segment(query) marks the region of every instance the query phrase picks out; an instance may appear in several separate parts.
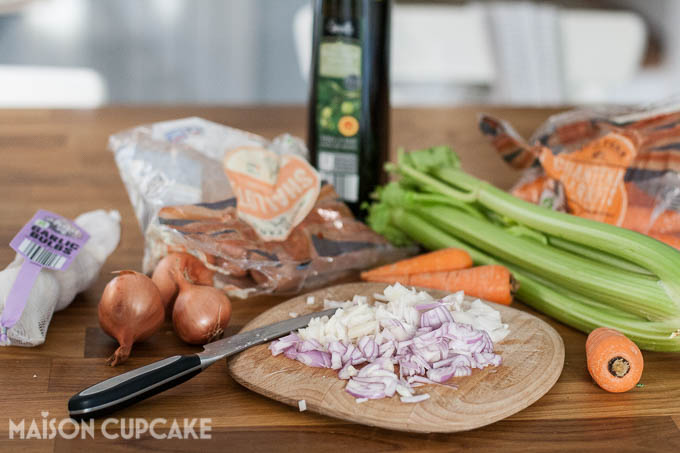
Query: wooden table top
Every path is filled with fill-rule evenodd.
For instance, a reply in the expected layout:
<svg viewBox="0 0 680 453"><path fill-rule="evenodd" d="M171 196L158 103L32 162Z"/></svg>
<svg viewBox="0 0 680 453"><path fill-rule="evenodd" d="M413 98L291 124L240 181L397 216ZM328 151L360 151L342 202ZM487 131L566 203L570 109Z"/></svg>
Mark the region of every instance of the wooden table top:
<svg viewBox="0 0 680 453"><path fill-rule="evenodd" d="M97 283L52 319L45 344L35 348L0 348L0 450L81 450L128 451L148 449L218 451L294 451L317 448L333 451L450 451L456 449L491 451L650 451L680 451L680 373L676 354L646 353L642 386L624 394L608 394L592 383L585 366L585 335L551 320L547 320L563 336L567 357L562 375L554 388L534 405L498 423L473 431L447 435L417 435L355 425L289 407L240 388L228 375L222 360L194 379L152 399L117 413L115 417L153 419L211 418L210 440L158 440L146 435L139 439L105 439L99 431L93 439L9 440L9 421L30 423L67 417L67 398L83 388L101 380L170 355L199 350L182 344L167 325L147 342L134 346L130 361L114 370L103 363L115 348L115 342L99 330L96 311L99 297L113 270L141 268L143 237L106 143L109 134L139 124L195 115L270 137L287 131L304 138L305 110L300 107L219 108L215 107L117 107L89 111L25 110L0 111L0 243L6 244L39 207L70 217L97 208L118 209L122 215L122 243L105 264ZM397 109L393 113L392 145L411 148L450 143L459 151L465 168L507 189L518 175L507 169L476 129L476 112L489 111L511 121L526 136L553 111L544 109L470 108ZM233 316L227 334L233 333L258 314L283 300L273 296L234 302ZM10 247L0 248L0 267L14 258ZM534 313L517 301L515 307Z"/></svg>

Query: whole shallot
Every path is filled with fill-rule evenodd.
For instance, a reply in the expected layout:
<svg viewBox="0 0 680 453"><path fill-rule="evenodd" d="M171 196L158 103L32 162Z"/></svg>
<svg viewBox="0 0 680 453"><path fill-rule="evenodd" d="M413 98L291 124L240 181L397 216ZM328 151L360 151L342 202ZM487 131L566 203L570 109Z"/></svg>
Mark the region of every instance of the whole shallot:
<svg viewBox="0 0 680 453"><path fill-rule="evenodd" d="M188 276L195 284L204 285L212 285L214 272L206 267L199 259L189 253L177 252L166 255L157 265L152 275L152 279L160 291L161 296L161 300L166 309L171 308L171 305L178 292L178 286L174 276L177 270L181 274L185 272Z"/></svg>
<svg viewBox="0 0 680 453"><path fill-rule="evenodd" d="M172 318L175 331L182 340L191 344L204 344L221 337L231 317L231 303L223 292L211 286L201 286L192 284L188 279L187 273L181 274L177 272L175 278L179 285L179 294L176 299Z"/></svg>
<svg viewBox="0 0 680 453"><path fill-rule="evenodd" d="M126 270L117 272L117 276L106 285L98 307L98 313L100 325L103 330L118 341L120 346L107 361L108 365L115 366L127 360L133 343L145 340L158 331L164 320L165 314L159 290L149 277L133 271Z"/></svg>

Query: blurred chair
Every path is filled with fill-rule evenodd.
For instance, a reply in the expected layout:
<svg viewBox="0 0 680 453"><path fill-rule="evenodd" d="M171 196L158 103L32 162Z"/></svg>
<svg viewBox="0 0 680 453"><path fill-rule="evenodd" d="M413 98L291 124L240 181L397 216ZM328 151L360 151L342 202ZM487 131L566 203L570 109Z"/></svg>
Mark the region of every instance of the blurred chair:
<svg viewBox="0 0 680 453"><path fill-rule="evenodd" d="M391 52L392 102L396 105L423 104L442 104L460 102L489 102L515 104L551 104L605 101L610 89L623 84L633 77L641 62L646 40L646 29L640 17L631 12L558 9L552 6L528 2L495 2L491 3L471 3L463 6L394 4L392 19ZM298 10L294 20L293 31L301 74L306 81L309 76L312 33L312 8L308 5Z"/></svg>
<svg viewBox="0 0 680 453"><path fill-rule="evenodd" d="M107 98L107 88L104 80L98 72L85 68L74 68L0 65L0 84L3 88L0 92L0 108L95 108L105 103Z"/></svg>

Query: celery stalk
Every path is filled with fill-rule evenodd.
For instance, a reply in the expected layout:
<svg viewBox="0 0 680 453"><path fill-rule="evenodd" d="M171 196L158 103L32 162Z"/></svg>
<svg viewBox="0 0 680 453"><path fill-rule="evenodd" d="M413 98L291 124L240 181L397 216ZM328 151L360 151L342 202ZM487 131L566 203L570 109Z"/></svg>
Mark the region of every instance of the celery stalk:
<svg viewBox="0 0 680 453"><path fill-rule="evenodd" d="M580 302L567 296L563 293L541 284L512 266L509 268L520 285L517 295L522 301L541 312L586 333L602 326L613 328L624 334L643 349L649 350L673 352L680 351L680 336L678 336L678 324L673 324L669 321L659 322L640 320L632 320L625 315L617 315L611 311L607 312Z"/></svg>
<svg viewBox="0 0 680 453"><path fill-rule="evenodd" d="M495 225L472 217L455 209L443 206L432 206L427 208L411 207L419 216L484 251L507 262L515 263L554 282L571 287L577 292L590 296L626 311L652 319L664 319L680 317L680 308L670 299L657 282L639 274L613 268L552 247L547 247L534 240L516 236Z"/></svg>
<svg viewBox="0 0 680 453"><path fill-rule="evenodd" d="M493 258L467 243L459 240L419 217L417 213L398 207L390 209L389 223L391 227L400 229L403 234L431 249L437 249L449 247L458 247L468 251L476 264L502 264L508 266L519 283L518 298L538 310L586 333L600 326L605 326L617 329L645 350L668 351L680 351L680 320L658 322L648 321L630 314L585 298L566 289L552 284L518 267Z"/></svg>
<svg viewBox="0 0 680 453"><path fill-rule="evenodd" d="M568 241L560 238L552 237L548 237L548 243L553 246L602 263L607 264L626 270L649 276L654 276L654 274L643 268L631 262L605 252L600 251L595 249Z"/></svg>
<svg viewBox="0 0 680 453"><path fill-rule="evenodd" d="M584 218L550 210L546 208L523 201L487 183L470 176L455 168L443 168L435 171L437 176L450 183L464 180L465 187L471 187L473 182L477 183L473 190L476 195L476 201L487 208L507 216L522 224L547 234L609 253L638 265L658 276L664 289L680 310L680 253L673 248L659 241L640 233Z"/></svg>
<svg viewBox="0 0 680 453"><path fill-rule="evenodd" d="M499 214L510 218L521 224L546 234L609 253L640 266L659 277L661 285L675 305L680 311L680 252L656 240L636 232L599 222L550 210L521 200L497 188L462 171L457 157L453 151L444 147L433 149L420 150L407 153L400 153L399 160L396 170L411 184L418 184L428 191L432 191L467 202L473 201Z"/></svg>

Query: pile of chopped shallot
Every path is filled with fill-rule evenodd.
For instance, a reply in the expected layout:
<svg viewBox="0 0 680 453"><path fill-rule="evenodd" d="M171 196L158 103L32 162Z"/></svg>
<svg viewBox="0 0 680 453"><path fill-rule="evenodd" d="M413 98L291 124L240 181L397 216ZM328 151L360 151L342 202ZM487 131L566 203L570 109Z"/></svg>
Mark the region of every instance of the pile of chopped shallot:
<svg viewBox="0 0 680 453"><path fill-rule="evenodd" d="M415 388L427 384L445 384L450 378L470 375L473 369L500 365L501 357L494 353L494 343L502 340L509 332L507 324L502 324L499 312L478 299L473 301L466 300L462 291L436 301L426 292L407 288L397 283L386 288L382 294L374 294L375 304L369 304L367 297L358 295L348 302L324 301L325 308L340 307L331 318L326 316L312 319L307 327L272 342L269 348L274 356L282 354L312 367L330 368L338 371L339 378L347 380L346 391L357 398L357 402L390 397L398 393L402 402L414 403L429 399L428 393L416 394ZM394 365L399 367L397 376Z"/></svg>

